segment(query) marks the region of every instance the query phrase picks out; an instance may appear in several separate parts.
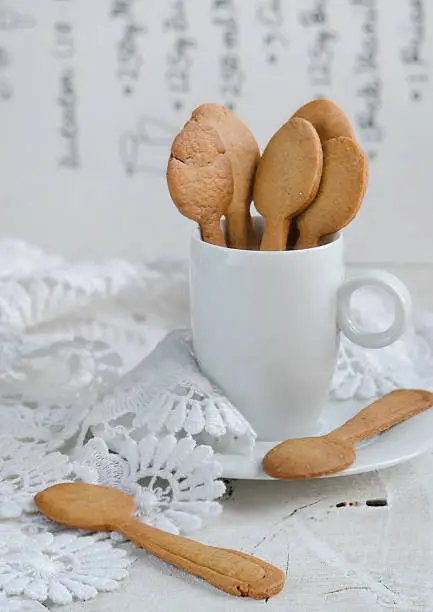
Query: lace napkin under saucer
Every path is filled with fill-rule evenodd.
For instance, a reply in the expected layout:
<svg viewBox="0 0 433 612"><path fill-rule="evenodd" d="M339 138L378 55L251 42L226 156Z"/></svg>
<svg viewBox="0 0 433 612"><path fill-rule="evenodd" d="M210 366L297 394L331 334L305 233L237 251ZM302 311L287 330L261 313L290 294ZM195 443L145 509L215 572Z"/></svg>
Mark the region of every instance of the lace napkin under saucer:
<svg viewBox="0 0 433 612"><path fill-rule="evenodd" d="M209 444L216 452L244 453L253 447L256 436L252 427L236 408L200 370L193 353L190 330L176 330L169 333L150 354L134 368L128 372L94 405L85 421L77 444L81 445L90 432L105 441L110 448L119 452L119 441L123 438L123 449L128 439L139 441L149 434L158 435L171 434L179 438L192 437L200 444Z"/></svg>

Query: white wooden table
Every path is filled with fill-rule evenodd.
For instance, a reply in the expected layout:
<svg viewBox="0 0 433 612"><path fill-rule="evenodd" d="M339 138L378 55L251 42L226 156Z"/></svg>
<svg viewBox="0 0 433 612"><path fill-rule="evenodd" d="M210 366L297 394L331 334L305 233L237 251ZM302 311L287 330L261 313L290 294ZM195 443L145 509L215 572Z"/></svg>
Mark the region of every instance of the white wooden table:
<svg viewBox="0 0 433 612"><path fill-rule="evenodd" d="M265 605L277 612L303 611L308 612L372 612L378 610L393 610L413 612L432 612L433 606L433 451L405 465L352 477L342 477L294 483L259 481L231 481L232 487L224 502L224 511L220 518L198 533L197 539L206 543L233 548L258 556L280 567L288 577L283 592L266 603L231 597L167 565L143 552L138 552L138 560L118 592L98 596L96 600L61 608L66 612L157 612L206 610L210 612L263 610ZM399 268L395 270L407 283L419 304L433 311L432 268ZM368 505L372 500L380 500L378 505Z"/></svg>
<svg viewBox="0 0 433 612"><path fill-rule="evenodd" d="M334 612L388 610L433 611L433 591L431 587L433 571L433 454L428 454L412 462L395 468L358 476L295 483L232 481L233 491L224 503L224 511L220 519L199 533L199 539L205 543L234 548L259 556L283 569L287 576L285 590L267 603L275 611ZM70 611L100 612L139 611L166 612L170 610L247 611L263 609L264 603L230 597L199 580L189 576L140 551L129 578L117 593L100 595L95 601L69 606ZM386 500L387 506L366 506L368 500Z"/></svg>

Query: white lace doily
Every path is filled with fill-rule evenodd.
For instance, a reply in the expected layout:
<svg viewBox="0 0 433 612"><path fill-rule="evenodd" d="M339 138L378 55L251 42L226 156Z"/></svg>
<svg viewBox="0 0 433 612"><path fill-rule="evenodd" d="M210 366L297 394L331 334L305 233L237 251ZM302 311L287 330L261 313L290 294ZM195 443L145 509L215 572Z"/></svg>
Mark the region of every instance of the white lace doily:
<svg viewBox="0 0 433 612"><path fill-rule="evenodd" d="M189 319L186 265L164 262L146 265L115 261L100 263L69 263L15 239L0 241L0 611L5 612L40 612L54 605L92 598L102 591L117 589L134 559L133 550L114 535L80 533L56 526L34 512L33 497L36 492L59 481L78 480L118 487L135 497L138 519L175 533L191 533L222 508L217 500L223 493L219 464L213 458L213 449L245 452L254 442L254 434L246 421L199 372L193 357L187 332L167 332L187 328ZM369 352L343 340L332 391L335 398L344 399L355 396L367 399L394 388L409 386L433 388L433 315L421 314L403 339L387 349ZM388 308L376 297L359 295L359 315L365 324L382 326L389 316ZM153 348L167 336L154 353Z"/></svg>
<svg viewBox="0 0 433 612"><path fill-rule="evenodd" d="M178 436L191 436L201 442L207 443L219 451L246 452L253 446L256 436L251 426L225 396L202 374L194 357L190 332L186 330L176 330L169 333L153 352L123 377L95 403L86 418L78 441L79 445L89 431L107 441L122 435L138 441L148 432L160 436L166 433Z"/></svg>

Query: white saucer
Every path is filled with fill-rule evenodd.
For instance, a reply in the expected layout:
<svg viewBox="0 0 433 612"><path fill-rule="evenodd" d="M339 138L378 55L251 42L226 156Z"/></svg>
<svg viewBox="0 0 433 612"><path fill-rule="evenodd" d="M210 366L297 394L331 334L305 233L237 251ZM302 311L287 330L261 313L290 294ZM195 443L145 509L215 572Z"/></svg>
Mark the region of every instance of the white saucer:
<svg viewBox="0 0 433 612"><path fill-rule="evenodd" d="M354 464L345 470L326 477L333 477L358 474L393 466L411 459L423 453L433 447L433 408L428 410L376 436L357 445L357 456ZM257 440L252 455L241 455L216 453L215 458L223 467L223 477L238 479L272 479L261 469L261 462L265 454L279 442L273 442ZM360 410L371 402L351 401L342 402L328 402L323 415L321 433L326 433L341 425Z"/></svg>

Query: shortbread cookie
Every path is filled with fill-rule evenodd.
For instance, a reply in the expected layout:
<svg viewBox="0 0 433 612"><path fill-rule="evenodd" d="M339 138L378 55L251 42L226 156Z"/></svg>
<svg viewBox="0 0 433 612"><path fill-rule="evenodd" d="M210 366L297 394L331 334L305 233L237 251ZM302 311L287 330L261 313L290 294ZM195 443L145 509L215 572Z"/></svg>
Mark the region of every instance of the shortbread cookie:
<svg viewBox="0 0 433 612"><path fill-rule="evenodd" d="M220 246L226 246L221 227L221 217L227 213L228 206L232 200L234 187L232 167L224 145L216 131L210 125L204 125L195 121L189 121L173 141L172 147L167 169L167 183L173 201L181 213L199 224L203 241Z"/></svg>
<svg viewBox="0 0 433 612"><path fill-rule="evenodd" d="M272 477L282 479L308 479L336 473L348 468L356 460L356 451L354 445L374 435L384 431L432 407L433 403L433 394L427 390L405 389L398 389L375 401L338 428L323 436L311 437L286 440L273 448L266 454L262 461L263 470Z"/></svg>
<svg viewBox="0 0 433 612"><path fill-rule="evenodd" d="M303 118L311 122L317 131L322 143L329 139L343 136L355 139L354 132L349 120L342 110L332 101L325 99L318 99L307 103L296 111L293 116Z"/></svg>
<svg viewBox="0 0 433 612"><path fill-rule="evenodd" d="M312 124L301 118L293 118L280 128L270 140L262 156L256 175L254 186L254 202L257 209L267 220L261 245L261 250L285 250L286 246L290 222L293 217L306 209L317 193L322 171L322 149L318 135Z"/></svg>
<svg viewBox="0 0 433 612"><path fill-rule="evenodd" d="M326 141L323 145L323 172L317 196L307 209L295 220L300 234L296 244L296 249L313 247L318 245L322 237L335 233L347 225L356 215L362 202L365 193L368 180L368 165L366 157L357 143L350 138L340 137Z"/></svg>
<svg viewBox="0 0 433 612"><path fill-rule="evenodd" d="M220 590L238 597L250 597L256 599L268 599L281 591L285 582L285 576L282 570L256 557L239 551L210 546L159 529L142 523L134 517L135 511L134 498L121 491L110 487L76 482L71 482L54 485L38 493L34 499L36 507L49 519L66 526L82 530L101 531L117 531L136 545L166 562L206 581Z"/></svg>
<svg viewBox="0 0 433 612"><path fill-rule="evenodd" d="M240 249L255 249L258 245L258 240L254 229L250 212L254 176L260 159L260 151L254 136L246 125L233 113L225 107L215 103L205 103L194 110L191 119L198 122L202 125L208 125L215 129L222 141L232 165L234 184L233 197L227 212L228 238L229 247Z"/></svg>

